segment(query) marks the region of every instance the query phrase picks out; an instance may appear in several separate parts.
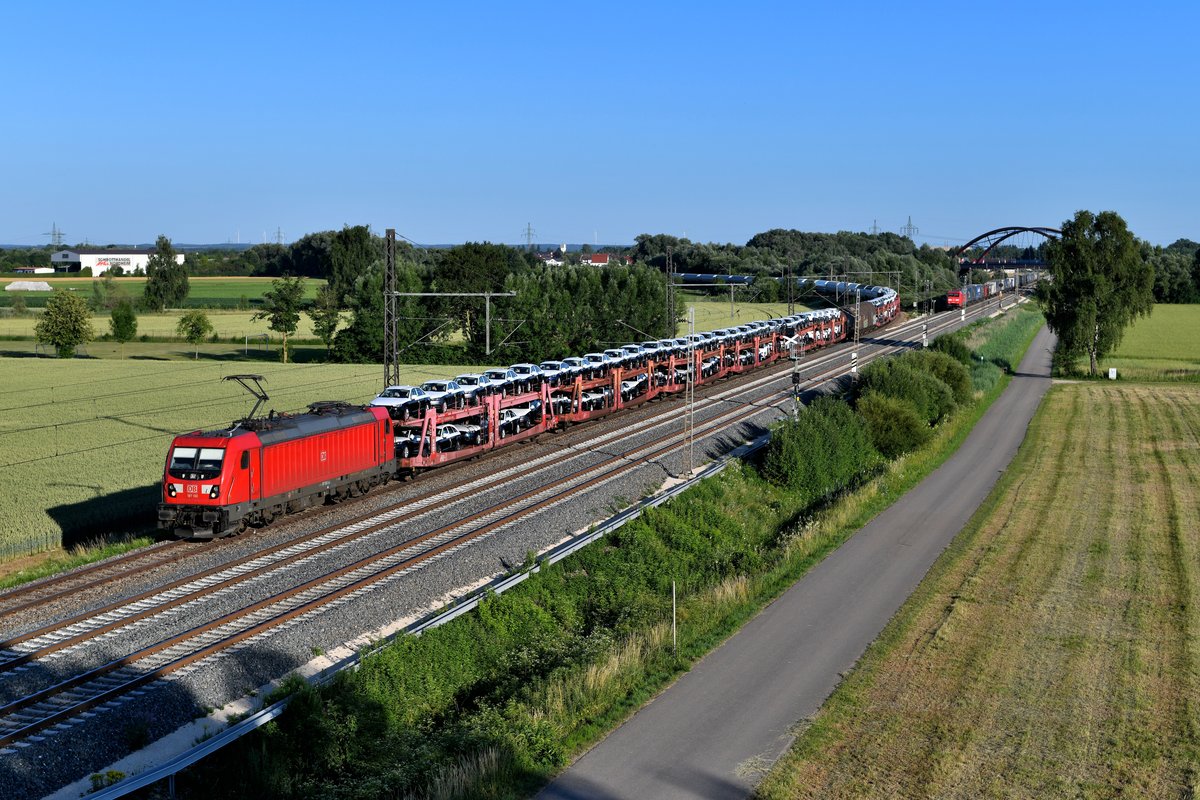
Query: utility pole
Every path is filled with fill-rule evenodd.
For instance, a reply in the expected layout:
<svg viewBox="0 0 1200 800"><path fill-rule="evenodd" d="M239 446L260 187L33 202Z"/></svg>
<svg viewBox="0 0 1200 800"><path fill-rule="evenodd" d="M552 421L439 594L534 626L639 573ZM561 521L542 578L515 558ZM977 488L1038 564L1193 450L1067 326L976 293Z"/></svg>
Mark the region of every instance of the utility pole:
<svg viewBox="0 0 1200 800"><path fill-rule="evenodd" d="M918 228L912 224L911 216L910 214L906 225L902 226L901 230L901 234L910 239L913 239L915 235L919 233L919 228Z"/></svg>
<svg viewBox="0 0 1200 800"><path fill-rule="evenodd" d="M856 289L856 299L854 319L854 336L853 347L851 357L851 372L857 379L858 365L858 350L860 342L860 330L861 286Z"/></svg>
<svg viewBox="0 0 1200 800"><path fill-rule="evenodd" d="M396 235L395 229L387 228L385 234L385 288L384 355L384 387L396 385L400 382L398 333L397 332L397 309L395 253Z"/></svg>
<svg viewBox="0 0 1200 800"><path fill-rule="evenodd" d="M923 320L922 331L922 348L927 348L928 320L933 310L932 287L932 281L927 279L926 284L925 312Z"/></svg>
<svg viewBox="0 0 1200 800"><path fill-rule="evenodd" d="M870 231L871 235L878 235L879 229L877 223L877 219L875 219L872 226Z"/></svg>
<svg viewBox="0 0 1200 800"><path fill-rule="evenodd" d="M734 289L732 281L732 267L731 263L727 267L727 279L729 286L730 314L731 325L735 319L734 302Z"/></svg>
<svg viewBox="0 0 1200 800"><path fill-rule="evenodd" d="M695 470L694 455L694 446L695 386L699 371L696 363L695 338L695 306L689 306L687 318L688 326L688 353L689 365L686 395L687 408L686 421L688 448L688 471L690 475Z"/></svg>
<svg viewBox="0 0 1200 800"><path fill-rule="evenodd" d="M665 324L668 338L674 338L677 331L675 323L675 295L672 246L668 246L666 256L666 317Z"/></svg>
<svg viewBox="0 0 1200 800"><path fill-rule="evenodd" d="M792 277L792 272L790 264L785 269L786 278L788 290L788 316L792 316L795 312L794 303L794 281Z"/></svg>
<svg viewBox="0 0 1200 800"><path fill-rule="evenodd" d="M526 243L527 251L532 252L534 247L534 241L536 233L532 228L531 223L527 223L526 228L523 233Z"/></svg>
<svg viewBox="0 0 1200 800"><path fill-rule="evenodd" d="M458 293L448 292L396 292L395 244L396 234L395 229L388 228L385 233L384 336L384 386L397 385L400 381L399 357L400 351L397 328L399 297L421 297L436 296L459 297L485 297L485 351L490 356L490 303L492 297L508 297L515 296L515 292Z"/></svg>

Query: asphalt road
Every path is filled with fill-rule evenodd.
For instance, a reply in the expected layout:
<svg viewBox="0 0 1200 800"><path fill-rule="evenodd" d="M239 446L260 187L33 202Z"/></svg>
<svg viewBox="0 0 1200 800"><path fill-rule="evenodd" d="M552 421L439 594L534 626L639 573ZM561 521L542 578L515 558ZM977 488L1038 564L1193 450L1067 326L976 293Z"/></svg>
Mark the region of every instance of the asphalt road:
<svg viewBox="0 0 1200 800"><path fill-rule="evenodd" d="M716 798L743 798L792 741L791 729L800 720L812 716L923 578L934 561L976 511L1014 455L1049 384L1052 335L1043 328L1022 362L1016 376L952 458L875 520L868 524L729 640L579 760L538 795L538 800Z"/></svg>

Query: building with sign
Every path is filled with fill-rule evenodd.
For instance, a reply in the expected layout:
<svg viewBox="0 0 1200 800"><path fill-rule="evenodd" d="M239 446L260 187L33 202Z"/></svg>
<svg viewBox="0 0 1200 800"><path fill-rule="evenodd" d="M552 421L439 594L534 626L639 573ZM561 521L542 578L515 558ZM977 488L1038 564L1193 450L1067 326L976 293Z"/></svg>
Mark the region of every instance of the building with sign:
<svg viewBox="0 0 1200 800"><path fill-rule="evenodd" d="M150 256L157 252L154 248L144 249L79 248L72 250L55 251L51 256L51 264L56 272L77 272L85 268L90 268L93 276L100 276L115 268L120 268L120 274L127 275L144 274ZM175 257L177 264L184 264L184 254L178 252Z"/></svg>

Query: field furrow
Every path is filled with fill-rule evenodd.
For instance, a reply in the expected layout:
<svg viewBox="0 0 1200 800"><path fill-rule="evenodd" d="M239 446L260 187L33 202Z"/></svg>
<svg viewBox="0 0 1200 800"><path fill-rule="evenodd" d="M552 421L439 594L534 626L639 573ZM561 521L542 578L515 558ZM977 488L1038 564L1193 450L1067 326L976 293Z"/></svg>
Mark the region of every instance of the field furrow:
<svg viewBox="0 0 1200 800"><path fill-rule="evenodd" d="M1089 383L1057 386L1047 396L1012 467L989 500L812 725L761 792L766 797L1181 797L1195 791L1197 755L1197 587L1200 480L1200 392L1194 388Z"/></svg>

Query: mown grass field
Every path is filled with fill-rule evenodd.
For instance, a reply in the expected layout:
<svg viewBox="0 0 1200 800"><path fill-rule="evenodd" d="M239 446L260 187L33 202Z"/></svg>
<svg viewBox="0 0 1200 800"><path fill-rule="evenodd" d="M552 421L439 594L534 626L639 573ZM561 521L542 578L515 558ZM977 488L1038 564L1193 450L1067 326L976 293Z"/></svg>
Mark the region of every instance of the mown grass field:
<svg viewBox="0 0 1200 800"><path fill-rule="evenodd" d="M1138 320L1126 333L1120 347L1111 357L1103 360L1101 366L1106 372L1109 367L1116 367L1120 378L1134 380L1167 380L1200 381L1200 305L1160 305L1155 306L1151 316Z"/></svg>
<svg viewBox="0 0 1200 800"><path fill-rule="evenodd" d="M244 311L211 309L205 312L213 326L215 334L224 339L237 338L247 336L254 337L268 334L273 341L280 341L280 335L269 329L267 320L253 320L254 311ZM159 314L139 313L137 317L137 335L158 338L179 338L176 327L184 312L176 310ZM41 315L35 312L21 317L0 317L0 337L27 337L32 339L35 335L34 328ZM92 314L91 321L94 333L98 337L110 333L110 313ZM310 317L306 314L301 314L296 334L298 338L315 338Z"/></svg>
<svg viewBox="0 0 1200 800"><path fill-rule="evenodd" d="M1014 463L976 517L759 789L760 798L901 797L1175 798L1195 796L1200 775L1200 609L1196 598L1200 572L1200 389L1188 386L1083 383L1056 386L1046 398Z"/></svg>
<svg viewBox="0 0 1200 800"><path fill-rule="evenodd" d="M152 526L165 455L171 438L179 432L225 426L250 412L253 400L236 384L219 380L225 375L246 371L264 374L270 409L298 411L317 399L337 399L363 403L375 395L383 379L380 365L353 365L256 363L248 366L203 359L191 363L127 360L0 359L0 456L0 559L76 544L109 529L113 519L129 522L129 531ZM413 382L463 372L456 366L416 366L403 369L404 378Z"/></svg>
<svg viewBox="0 0 1200 800"><path fill-rule="evenodd" d="M191 276L189 280L189 293L187 303L188 307L235 307L244 300L249 302L262 297L265 292L271 289L272 278L231 276L209 277ZM4 291L4 287L16 280L27 281L44 281L54 288L71 290L85 297L92 297L93 281L102 278L80 277L63 277L51 275L34 275L0 279L0 298L5 298L3 305L10 305L15 292ZM121 277L113 280L131 298L141 298L146 280L144 277ZM305 279L305 298L313 299L325 280ZM20 292L31 306L35 304L42 305L49 292Z"/></svg>

